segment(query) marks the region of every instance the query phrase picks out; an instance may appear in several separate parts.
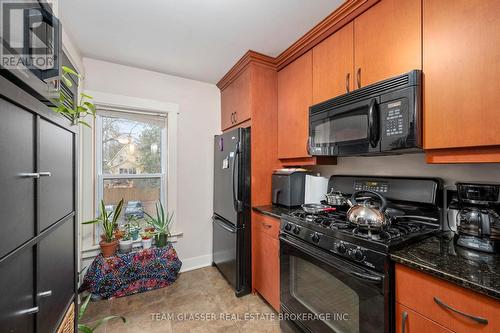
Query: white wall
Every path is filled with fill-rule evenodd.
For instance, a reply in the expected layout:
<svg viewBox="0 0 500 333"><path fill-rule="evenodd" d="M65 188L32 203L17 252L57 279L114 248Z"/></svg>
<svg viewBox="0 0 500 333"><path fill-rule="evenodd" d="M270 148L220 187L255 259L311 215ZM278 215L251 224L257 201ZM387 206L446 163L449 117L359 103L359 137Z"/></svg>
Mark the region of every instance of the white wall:
<svg viewBox="0 0 500 333"><path fill-rule="evenodd" d="M402 176L427 177L438 177L443 179L446 186L452 185L457 181L487 181L500 182L500 164L426 164L424 154L408 154L406 155L372 157L352 157L338 158L337 165L331 166L317 166L313 169L321 172L322 175L328 177L333 174L356 175L379 175Z"/></svg>
<svg viewBox="0 0 500 333"><path fill-rule="evenodd" d="M83 65L85 69L85 90L179 104L179 113L178 120L178 172L177 211L175 212L176 226L174 231L184 233L174 245L183 263L183 270L211 264L212 229L211 225L213 176L213 136L220 131L220 91L215 85L140 69L87 58L83 58ZM89 209L89 201L93 205L93 194L86 190L84 194L84 215L93 214ZM87 231L84 235L84 244L88 244L90 235Z"/></svg>

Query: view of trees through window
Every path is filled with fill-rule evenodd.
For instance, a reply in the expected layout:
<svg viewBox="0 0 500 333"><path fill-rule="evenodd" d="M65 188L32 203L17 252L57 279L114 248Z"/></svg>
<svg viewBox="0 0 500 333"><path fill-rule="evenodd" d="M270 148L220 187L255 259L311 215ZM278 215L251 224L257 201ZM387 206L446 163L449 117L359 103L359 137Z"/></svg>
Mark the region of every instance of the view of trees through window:
<svg viewBox="0 0 500 333"><path fill-rule="evenodd" d="M102 172L99 176L100 198L104 200L107 212L113 210L122 197L124 201L124 207L118 223L123 225L131 221L144 226L146 217L143 211L155 216L155 203L161 199L164 185L164 171L162 167L162 136L165 122L155 118L128 116L124 113L123 117L109 116L104 115L100 116L101 126L101 156L100 161Z"/></svg>

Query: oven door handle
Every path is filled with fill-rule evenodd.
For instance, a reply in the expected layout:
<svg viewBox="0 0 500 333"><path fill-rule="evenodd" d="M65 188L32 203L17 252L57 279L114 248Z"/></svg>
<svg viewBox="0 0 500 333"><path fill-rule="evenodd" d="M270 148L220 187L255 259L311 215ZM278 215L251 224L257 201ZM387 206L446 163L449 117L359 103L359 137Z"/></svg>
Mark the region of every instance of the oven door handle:
<svg viewBox="0 0 500 333"><path fill-rule="evenodd" d="M335 263L333 260L329 260L321 257L322 252L315 250L317 249L310 248L310 246L306 244L299 244L298 241L291 241L286 239L284 235L280 235L280 240L289 245L306 253L314 258L324 262L329 265L334 267L340 271L351 276L371 282L381 282L384 277L364 273L360 273L353 270L345 267L348 263L344 264ZM333 259L340 262L340 259L335 259Z"/></svg>
<svg viewBox="0 0 500 333"><path fill-rule="evenodd" d="M382 281L382 277L373 275L366 274L355 272L350 272L350 274L355 276L356 277L366 280L377 282Z"/></svg>

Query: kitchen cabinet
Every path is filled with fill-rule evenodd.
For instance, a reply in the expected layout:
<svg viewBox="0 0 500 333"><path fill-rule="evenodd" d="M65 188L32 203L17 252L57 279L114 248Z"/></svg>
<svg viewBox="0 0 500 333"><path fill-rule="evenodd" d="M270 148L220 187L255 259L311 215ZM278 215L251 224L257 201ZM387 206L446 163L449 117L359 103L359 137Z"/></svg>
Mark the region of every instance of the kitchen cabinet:
<svg viewBox="0 0 500 333"><path fill-rule="evenodd" d="M354 69L354 40L353 23L351 22L316 46L312 49L313 79L313 105L353 90L354 86L353 67Z"/></svg>
<svg viewBox="0 0 500 333"><path fill-rule="evenodd" d="M452 331L424 317L418 313L396 302L396 333L420 333L424 332L429 333L452 333Z"/></svg>
<svg viewBox="0 0 500 333"><path fill-rule="evenodd" d="M438 325L455 332L465 332L469 333L476 332L500 332L500 317L498 313L500 301L487 297L453 284L399 264L396 264L395 290L397 303L419 314L426 319L432 321ZM398 319L395 327L402 326L402 320L401 313L397 313ZM443 332L437 328L428 332Z"/></svg>
<svg viewBox="0 0 500 333"><path fill-rule="evenodd" d="M312 104L312 50L305 54L278 72L278 159L288 159L309 157L307 150L308 126L309 108Z"/></svg>
<svg viewBox="0 0 500 333"><path fill-rule="evenodd" d="M355 89L413 70L422 68L422 29L421 0L382 0L354 19L354 71Z"/></svg>
<svg viewBox="0 0 500 333"><path fill-rule="evenodd" d="M423 42L424 92L423 98L424 114L424 146L426 150L428 163L437 163L500 162L500 118L497 113L500 102L500 48L494 43L500 39L500 2L493 0L478 1L456 0L445 0L439 1L423 0Z"/></svg>
<svg viewBox="0 0 500 333"><path fill-rule="evenodd" d="M222 128L223 131L233 127L251 118L251 68L246 68L230 84L221 91L221 106L222 112L221 116Z"/></svg>
<svg viewBox="0 0 500 333"><path fill-rule="evenodd" d="M278 238L280 225L280 220L260 214L252 213L252 229L253 285L253 289L256 291L278 312L280 311L280 280L279 272L280 268L279 257L279 242Z"/></svg>

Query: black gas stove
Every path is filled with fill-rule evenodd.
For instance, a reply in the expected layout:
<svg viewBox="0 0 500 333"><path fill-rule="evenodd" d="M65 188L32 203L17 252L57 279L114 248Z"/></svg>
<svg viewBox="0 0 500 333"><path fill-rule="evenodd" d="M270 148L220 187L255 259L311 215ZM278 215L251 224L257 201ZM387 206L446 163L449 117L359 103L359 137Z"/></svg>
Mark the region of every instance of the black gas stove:
<svg viewBox="0 0 500 333"><path fill-rule="evenodd" d="M372 229L361 228L347 221L345 207L338 207L338 211L315 214L308 214L302 210L298 210L282 215L281 226L282 233L288 234L320 248L371 268L383 271L384 260L388 253L432 234L439 230L439 224L407 219L397 222L385 227Z"/></svg>
<svg viewBox="0 0 500 333"><path fill-rule="evenodd" d="M347 197L358 190L371 190L383 195L389 203L386 213L389 224L382 228L362 228L349 222L346 215L349 206L338 206L336 211L330 211L317 214L309 214L300 209L281 215L280 252L281 298L282 312L292 317L303 312L315 316L321 313L334 313L333 319L301 320L291 320L299 330L311 332L393 332L393 274L389 258L390 252L432 235L440 229L441 183L439 179L349 176L331 176L328 188L344 193ZM349 320L338 320L345 313ZM376 205L375 200L369 204ZM363 200L374 200L369 197Z"/></svg>

